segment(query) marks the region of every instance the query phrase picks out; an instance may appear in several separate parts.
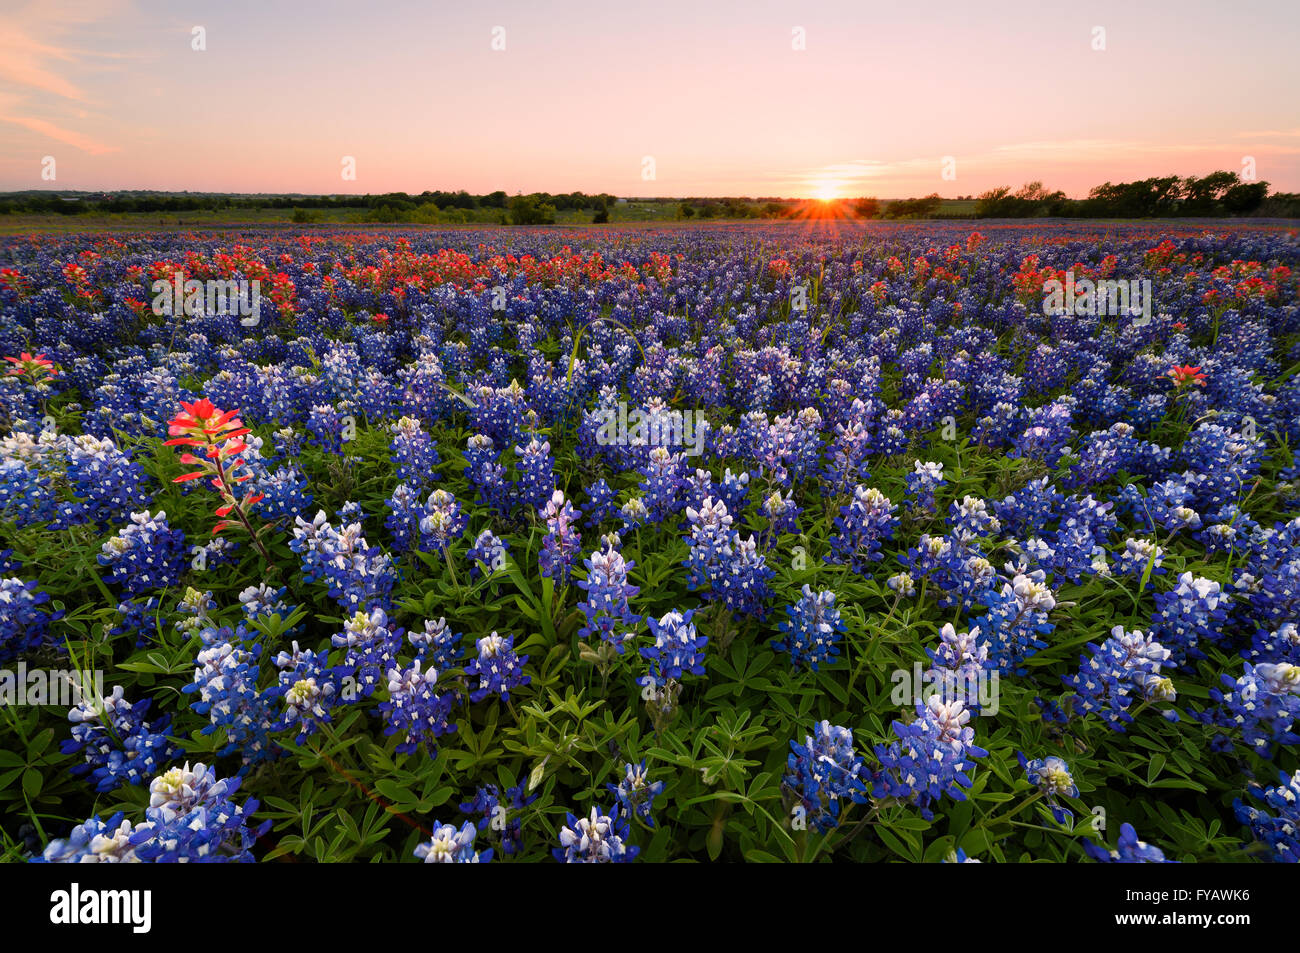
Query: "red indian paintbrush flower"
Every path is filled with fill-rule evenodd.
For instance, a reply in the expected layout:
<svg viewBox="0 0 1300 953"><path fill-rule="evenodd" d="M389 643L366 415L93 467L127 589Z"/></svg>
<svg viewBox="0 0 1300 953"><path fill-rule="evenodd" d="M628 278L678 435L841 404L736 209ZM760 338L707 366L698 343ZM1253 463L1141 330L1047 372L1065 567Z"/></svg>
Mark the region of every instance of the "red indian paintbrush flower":
<svg viewBox="0 0 1300 953"><path fill-rule="evenodd" d="M1180 389L1193 383L1204 388L1207 376L1201 372L1200 366L1182 366L1175 365L1167 373L1176 387Z"/></svg>
<svg viewBox="0 0 1300 953"><path fill-rule="evenodd" d="M270 557L248 518L247 511L263 498L262 494L252 493L239 500L234 493L236 486L251 478L252 474L239 472L245 463L240 455L249 448L242 438L251 431L238 418L238 410L222 411L205 398L193 403L181 402L182 411L169 422L169 433L172 437L165 445L194 447L201 451L201 455L185 451L180 458L183 464L199 466L199 470L176 477L173 482L185 482L209 476L211 484L221 494L222 504L214 511L220 519L212 531L217 533L231 526L242 526L252 537L253 542L269 566Z"/></svg>
<svg viewBox="0 0 1300 953"><path fill-rule="evenodd" d="M8 376L28 376L32 382L36 382L46 376L52 377L57 375L58 371L53 362L46 358L43 354L33 355L27 352L22 352L19 357L6 356L4 360L12 363L17 366L8 370Z"/></svg>

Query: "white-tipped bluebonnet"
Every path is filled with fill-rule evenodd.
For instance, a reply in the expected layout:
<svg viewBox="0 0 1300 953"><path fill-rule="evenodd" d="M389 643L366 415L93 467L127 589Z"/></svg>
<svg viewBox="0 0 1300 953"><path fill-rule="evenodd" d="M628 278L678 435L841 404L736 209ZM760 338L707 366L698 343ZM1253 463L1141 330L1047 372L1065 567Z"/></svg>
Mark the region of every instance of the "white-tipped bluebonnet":
<svg viewBox="0 0 1300 953"><path fill-rule="evenodd" d="M586 600L577 603L585 618L585 624L579 631L579 637L584 639L595 635L614 646L619 653L623 653L627 640L633 637L640 617L630 611L629 599L637 595L640 590L628 582L628 573L636 564L625 560L613 547L596 551L584 561L587 568L587 577L576 584L587 593Z"/></svg>
<svg viewBox="0 0 1300 953"><path fill-rule="evenodd" d="M21 654L47 646L49 642L49 623L61 616L63 612L52 612L43 606L51 600L49 594L40 590L36 580L24 581L16 577L0 579L0 661L7 661Z"/></svg>
<svg viewBox="0 0 1300 953"><path fill-rule="evenodd" d="M1138 839L1135 829L1128 823L1123 823L1115 850L1111 850L1085 840L1084 849L1088 856L1099 862L1116 863L1169 863L1160 849Z"/></svg>
<svg viewBox="0 0 1300 953"><path fill-rule="evenodd" d="M201 763L192 766L187 762L184 767L171 769L155 778L150 784L150 800L145 822L137 826L130 839L140 860L152 862L253 862L251 847L272 826L269 820L255 828L249 826L249 818L257 810L258 802L251 799L241 805L232 800L241 783L241 778L217 779L214 769Z"/></svg>
<svg viewBox="0 0 1300 953"><path fill-rule="evenodd" d="M655 823L652 815L654 799L663 791L665 786L663 781L649 781L646 770L646 760L642 759L637 765L626 763L623 777L618 784L607 784L606 788L616 796L622 815L626 817L638 816L650 827L654 827Z"/></svg>
<svg viewBox="0 0 1300 953"><path fill-rule="evenodd" d="M282 586L275 589L264 583L248 587L241 591L238 597L247 619L251 622L278 614L283 620L290 615L293 608L285 599L287 588Z"/></svg>
<svg viewBox="0 0 1300 953"><path fill-rule="evenodd" d="M522 785L513 785L507 788L503 794L497 785L490 784L476 788L474 800L459 805L461 813L480 816L477 827L480 832L490 831L490 836L498 838L502 853L511 856L522 849L522 810L539 798L539 793L525 794Z"/></svg>
<svg viewBox="0 0 1300 953"><path fill-rule="evenodd" d="M320 510L310 523L298 517L289 549L300 555L302 571L307 582L324 581L328 583L330 596L346 611L353 612L377 607L388 609L392 590L397 578L391 558L380 549L369 545L359 524L350 524L337 531L329 524L326 514Z"/></svg>
<svg viewBox="0 0 1300 953"><path fill-rule="evenodd" d="M573 565L580 550L581 542L577 519L580 514L565 498L564 493L557 489L552 494L544 507L539 510L539 515L546 522L548 531L543 540L539 558L539 567L543 576L554 579L559 586L568 583Z"/></svg>
<svg viewBox="0 0 1300 953"><path fill-rule="evenodd" d="M438 674L432 666L422 671L420 662L416 661L406 669L391 668L387 674L388 700L378 705L378 712L387 723L383 734L404 736L395 749L401 753L414 753L422 743L430 757L437 757L436 739L457 729L449 719L455 699L455 691L439 694L436 690Z"/></svg>
<svg viewBox="0 0 1300 953"><path fill-rule="evenodd" d="M399 480L414 486L422 486L438 478L435 468L440 461L436 445L431 435L423 429L420 420L408 416L404 416L391 425L393 436L390 447L393 461L397 464L397 476Z"/></svg>
<svg viewBox="0 0 1300 953"><path fill-rule="evenodd" d="M181 690L196 695L190 706L198 713L208 715L208 723L201 731L208 735L223 730L226 743L219 751L219 756L239 752L245 765L254 764L271 756L275 749L268 736L277 719L274 713L275 690L263 691L258 688L260 659L263 647L241 625L237 629L208 627L199 633L203 647L197 655L193 681Z"/></svg>
<svg viewBox="0 0 1300 953"><path fill-rule="evenodd" d="M633 861L639 852L639 848L628 844L629 830L627 821L616 807L607 815L599 807L593 806L589 817L578 817L571 813L566 816L566 822L559 832L559 847L553 849L552 853L556 860L565 863L624 863Z"/></svg>
<svg viewBox="0 0 1300 953"><path fill-rule="evenodd" d="M1028 781L1042 792L1055 820L1063 825L1073 816L1072 812L1060 805L1057 798L1063 797L1078 798L1079 792L1066 762L1058 756L1027 760L1023 753L1017 752L1017 758L1025 770Z"/></svg>
<svg viewBox="0 0 1300 953"><path fill-rule="evenodd" d="M153 514L146 510L130 514L130 522L121 532L104 543L97 558L99 565L109 567L109 582L119 586L132 595L143 594L153 590L177 585L182 573L188 566L184 534L179 530L171 528L164 511Z"/></svg>
<svg viewBox="0 0 1300 953"><path fill-rule="evenodd" d="M106 821L96 815L73 828L68 838L51 840L36 862L55 863L135 863L144 862L136 854L130 839L136 827L126 818L124 812L118 811Z"/></svg>
<svg viewBox="0 0 1300 953"><path fill-rule="evenodd" d="M964 790L973 784L968 774L975 766L974 759L986 756L988 752L974 743L974 729L968 726L970 713L961 701L946 701L934 694L927 701L916 704L914 720L909 723L895 720L891 727L899 741L874 747L881 769L874 778L874 796L900 799L915 804L927 820L933 817L932 809L945 795L959 801L966 798Z"/></svg>
<svg viewBox="0 0 1300 953"><path fill-rule="evenodd" d="M426 863L485 863L491 860L493 850L489 849L479 852L475 851L473 846L477 832L473 822L466 821L459 830L452 824L443 825L435 822L431 839L416 846L414 856Z"/></svg>
<svg viewBox="0 0 1300 953"><path fill-rule="evenodd" d="M808 735L802 745L792 741L783 783L800 801L808 823L823 832L836 827L844 804L865 804L868 795L867 782L870 776L861 756L855 749L852 730L822 721L816 726L814 734Z"/></svg>
<svg viewBox="0 0 1300 953"><path fill-rule="evenodd" d="M1300 863L1300 770L1289 776L1280 772L1280 784L1265 788L1257 782L1250 783L1249 794L1277 813L1261 809L1237 799L1233 801L1234 812L1241 823L1249 826L1256 841L1266 845L1269 859L1277 862Z"/></svg>
<svg viewBox="0 0 1300 953"><path fill-rule="evenodd" d="M683 613L673 610L656 620L652 617L645 618L655 642L653 646L640 648L640 654L651 661L649 676L655 684L661 686L668 680L680 681L685 674L703 675L707 636L698 635L692 619L694 609Z"/></svg>
<svg viewBox="0 0 1300 953"><path fill-rule="evenodd" d="M466 555L471 579L476 579L485 572L489 575L505 568L509 544L486 528L476 538Z"/></svg>
<svg viewBox="0 0 1300 953"><path fill-rule="evenodd" d="M894 515L898 507L877 489L859 484L854 489L850 503L840 508L840 514L834 518L835 533L830 540L831 552L825 557L828 562L847 565L855 572L866 575L869 563L882 559L881 542L891 538L898 521Z"/></svg>
<svg viewBox="0 0 1300 953"><path fill-rule="evenodd" d="M1206 657L1200 646L1202 642L1213 643L1219 639L1226 616L1227 598L1218 582L1195 576L1189 571L1181 575L1176 588L1168 592L1157 593L1155 597L1156 608L1151 617L1151 634L1171 653L1170 664L1175 666Z"/></svg>
<svg viewBox="0 0 1300 953"><path fill-rule="evenodd" d="M1133 720L1128 710L1135 700L1170 701L1176 696L1171 681L1161 674L1161 668L1168 661L1170 653L1159 642L1137 630L1130 632L1117 625L1112 630L1111 636L1102 644L1088 643L1089 655L1080 656L1080 669L1077 674L1062 678L1065 685L1076 690L1072 699L1078 711L1085 715L1096 713L1115 731L1123 732L1125 725Z"/></svg>
<svg viewBox="0 0 1300 953"><path fill-rule="evenodd" d="M914 505L921 511L933 511L935 507L935 495L938 488L945 484L943 464L916 460L913 465L913 470L905 475L908 495L912 497Z"/></svg>
<svg viewBox="0 0 1300 953"><path fill-rule="evenodd" d="M1285 662L1252 664L1247 661L1242 675L1235 679L1226 674L1220 677L1228 691L1210 689L1210 698L1216 704L1199 715L1200 720L1220 727L1239 736L1240 741L1263 757L1269 757L1274 744L1291 745L1300 744L1300 735L1293 730L1296 720L1300 718L1300 666Z"/></svg>
<svg viewBox="0 0 1300 953"><path fill-rule="evenodd" d="M802 596L795 604L785 607L789 619L777 625L784 637L772 642L772 647L778 651L789 653L792 663L797 666L802 665L818 671L820 665L833 665L838 656L841 634L846 630L835 604L835 593L828 590L814 593L809 585L805 584L802 589Z"/></svg>
<svg viewBox="0 0 1300 953"><path fill-rule="evenodd" d="M462 537L468 521L455 497L446 490L439 489L433 491L426 501L423 515L419 518L420 549L426 552L441 553Z"/></svg>
<svg viewBox="0 0 1300 953"><path fill-rule="evenodd" d="M426 620L423 625L423 631L412 630L407 636L408 640L415 649L417 659L441 672L458 667L462 656L461 646L463 635L452 630L443 616L436 620Z"/></svg>
<svg viewBox="0 0 1300 953"><path fill-rule="evenodd" d="M334 647L346 649L342 663L355 679L361 697L369 697L380 683L401 650L403 628L390 628L387 614L377 607L368 612L357 611L344 620L343 631L332 636L331 643Z"/></svg>
<svg viewBox="0 0 1300 953"><path fill-rule="evenodd" d="M539 508L545 505L556 489L553 467L553 459L549 442L532 438L527 446L514 446L518 476L517 492L523 505Z"/></svg>
<svg viewBox="0 0 1300 953"><path fill-rule="evenodd" d="M1167 571L1163 568L1164 549L1150 540L1130 538L1125 540L1124 547L1118 554L1114 564L1114 571L1140 579L1150 565L1152 576L1161 575Z"/></svg>
<svg viewBox="0 0 1300 953"><path fill-rule="evenodd" d="M322 725L331 722L331 709L337 703L342 675L345 670L328 667L326 656L311 650L301 650L296 640L291 643L292 652L281 651L274 659L274 664L280 671L278 677L278 692L283 701L283 709L280 719L274 727L274 731L297 730L296 743L300 745Z"/></svg>
<svg viewBox="0 0 1300 953"><path fill-rule="evenodd" d="M494 630L490 635L476 641L477 657L472 659L465 667L465 674L479 679L479 686L469 697L475 704L490 695L499 695L503 702L508 702L511 690L531 683L531 677L523 673L523 667L530 656L518 656L514 649L513 636L501 636Z"/></svg>
<svg viewBox="0 0 1300 953"><path fill-rule="evenodd" d="M110 791L122 784L140 784L178 751L166 734L172 717L168 713L150 723L144 720L152 702L147 698L133 704L126 700L121 686L115 686L110 697L84 699L68 713L68 720L72 723L71 738L60 745L64 754L82 753L86 762L70 769L74 776L89 775L100 793Z"/></svg>

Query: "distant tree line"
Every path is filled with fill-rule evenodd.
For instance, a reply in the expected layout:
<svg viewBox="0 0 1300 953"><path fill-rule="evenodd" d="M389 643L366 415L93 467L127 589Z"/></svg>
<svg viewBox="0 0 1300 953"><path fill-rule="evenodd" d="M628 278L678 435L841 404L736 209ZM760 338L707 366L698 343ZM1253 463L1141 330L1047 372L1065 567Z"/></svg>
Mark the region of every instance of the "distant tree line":
<svg viewBox="0 0 1300 953"><path fill-rule="evenodd" d="M946 209L939 194L886 201L870 197L824 201L770 197L707 197L634 199L637 206L674 206L680 219L801 219L805 218L916 219L1064 217L1083 218L1151 218L1155 217L1253 215L1287 218L1300 217L1300 193L1270 193L1267 181L1242 181L1235 172L1217 171L1202 177L1168 176L1097 186L1084 199L1070 199L1061 191L1048 191L1041 182L1030 182L1014 192L1008 187L995 188L977 196L959 196L956 201L975 202L972 208ZM558 212L589 212L593 223L607 222L618 199L609 193L537 193L509 195L503 190L482 194L454 191L394 192L375 195L261 195L183 194L137 191L110 193L35 191L0 193L0 214L47 214L164 213L247 210L293 210L293 222L312 222L325 210L355 210L354 220L383 223L441 224L467 222L530 225L554 224Z"/></svg>
<svg viewBox="0 0 1300 953"><path fill-rule="evenodd" d="M270 209L319 210L342 209L365 210L367 220L413 221L419 212L488 209L513 214L519 201L536 209L565 210L589 210L598 215L615 203L616 197L609 194L588 195L581 192L556 194L540 193L512 198L500 190L478 196L462 190L454 192L426 191L416 195L400 192L371 195L199 195L127 192L117 193L68 193L37 191L0 194L0 214L55 214L72 215L139 212L148 213Z"/></svg>
<svg viewBox="0 0 1300 953"><path fill-rule="evenodd" d="M1262 181L1242 181L1235 171L1216 171L1202 177L1169 175L1125 183L1107 183L1094 187L1084 199L1069 199L1062 191L1048 192L1040 182L1030 182L1014 193L1007 187L996 188L981 194L976 201L974 213L977 218L1020 218L1041 216L1088 218L1151 218L1184 216L1207 217L1260 214L1275 217L1300 217L1300 195L1291 193L1269 193L1269 183Z"/></svg>

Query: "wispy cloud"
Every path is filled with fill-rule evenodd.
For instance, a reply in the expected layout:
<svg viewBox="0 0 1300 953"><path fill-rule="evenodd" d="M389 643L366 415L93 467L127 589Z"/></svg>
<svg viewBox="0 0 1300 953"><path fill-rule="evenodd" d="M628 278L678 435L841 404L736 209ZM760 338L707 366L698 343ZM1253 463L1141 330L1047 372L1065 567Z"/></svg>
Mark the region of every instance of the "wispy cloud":
<svg viewBox="0 0 1300 953"><path fill-rule="evenodd" d="M114 51L92 51L72 42L79 30L122 17L131 5L124 0L101 2L34 3L10 14L0 28L0 81L8 93L0 103L0 120L96 156L114 151L118 148L74 128L76 124L93 118L98 105L83 81L77 80L128 56Z"/></svg>

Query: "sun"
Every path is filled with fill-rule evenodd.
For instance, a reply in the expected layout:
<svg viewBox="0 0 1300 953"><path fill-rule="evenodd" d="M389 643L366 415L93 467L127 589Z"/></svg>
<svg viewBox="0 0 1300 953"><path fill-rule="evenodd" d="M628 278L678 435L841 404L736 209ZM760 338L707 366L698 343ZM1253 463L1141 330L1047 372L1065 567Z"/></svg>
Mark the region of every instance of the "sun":
<svg viewBox="0 0 1300 953"><path fill-rule="evenodd" d="M823 202L829 202L839 198L839 183L830 181L821 181L814 184L812 190L812 197Z"/></svg>

